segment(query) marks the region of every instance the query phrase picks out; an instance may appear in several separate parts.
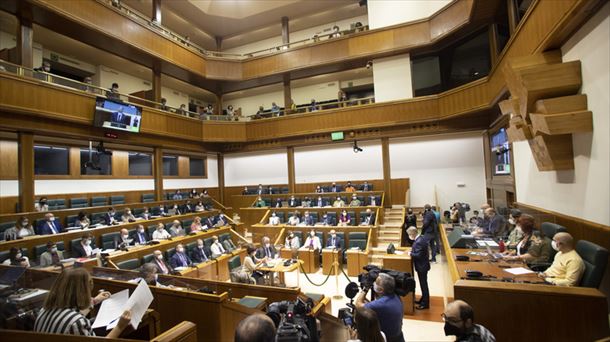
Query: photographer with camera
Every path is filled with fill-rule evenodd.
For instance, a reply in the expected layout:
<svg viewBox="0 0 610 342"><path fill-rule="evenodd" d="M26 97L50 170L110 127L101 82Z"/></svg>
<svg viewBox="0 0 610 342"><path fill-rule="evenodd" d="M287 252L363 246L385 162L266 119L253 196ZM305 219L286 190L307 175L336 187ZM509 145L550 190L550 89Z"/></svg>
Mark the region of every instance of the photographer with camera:
<svg viewBox="0 0 610 342"><path fill-rule="evenodd" d="M373 310L377 314L380 324L381 330L385 335L388 342L404 342L404 337L402 333L403 303L395 291L395 279L390 275L383 273L379 273L373 284L373 291L377 299L370 301L366 300L366 295L370 287L365 288L357 297L355 303L356 309L365 308Z"/></svg>
<svg viewBox="0 0 610 342"><path fill-rule="evenodd" d="M363 307L362 307L355 310L354 319L354 324L350 331L350 339L346 342L386 342L385 334L380 330L380 326L377 314L373 310Z"/></svg>

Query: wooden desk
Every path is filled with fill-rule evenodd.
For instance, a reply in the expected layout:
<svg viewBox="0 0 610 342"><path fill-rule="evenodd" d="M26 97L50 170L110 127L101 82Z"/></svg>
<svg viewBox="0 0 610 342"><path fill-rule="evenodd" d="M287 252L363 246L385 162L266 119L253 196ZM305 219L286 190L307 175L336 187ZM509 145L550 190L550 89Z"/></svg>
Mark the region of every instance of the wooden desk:
<svg viewBox="0 0 610 342"><path fill-rule="evenodd" d="M495 261L490 257L470 254L473 253L479 253L484 250L454 249L453 250L455 256L462 255L470 257L470 261L455 261L458 273L461 279L467 279L466 272L468 270L474 270L482 272L485 280L492 280L497 281L508 280L516 282L539 283L544 285L544 281L538 277L536 273L533 273L521 275L514 275L504 270L517 267L528 268L527 264L521 261L509 261L503 260Z"/></svg>
<svg viewBox="0 0 610 342"><path fill-rule="evenodd" d="M368 255L367 251L364 251L349 249L345 251L347 260L348 272L347 270L348 276L356 276L363 272L364 272L363 267L368 265Z"/></svg>
<svg viewBox="0 0 610 342"><path fill-rule="evenodd" d="M265 272L279 273L279 278L280 284L285 285L285 278L284 274L287 272L297 271L297 288L299 285L299 277L300 269L299 265L304 262L301 260L296 260L296 262L288 266L284 266L283 263L286 260L280 259L276 259L274 267L269 267L261 266L256 269ZM269 285L274 286L274 278L273 274L270 278L271 280Z"/></svg>
<svg viewBox="0 0 610 342"><path fill-rule="evenodd" d="M305 273L316 273L320 267L320 250L316 249L312 249L303 247L298 250L298 259L303 261L303 268Z"/></svg>
<svg viewBox="0 0 610 342"><path fill-rule="evenodd" d="M404 251L405 253L401 255L395 254L383 254L382 257L383 269L389 269L409 273L415 276L413 270L413 266L411 258L408 254L408 251ZM404 314L409 315L413 315L414 313L415 291L403 297L400 297L403 303Z"/></svg>
<svg viewBox="0 0 610 342"><path fill-rule="evenodd" d="M333 270L332 274L331 269L334 263L336 263L340 266L340 260L338 259L340 254L339 250L335 249L324 248L322 251L322 271L324 275L333 274L339 270Z"/></svg>

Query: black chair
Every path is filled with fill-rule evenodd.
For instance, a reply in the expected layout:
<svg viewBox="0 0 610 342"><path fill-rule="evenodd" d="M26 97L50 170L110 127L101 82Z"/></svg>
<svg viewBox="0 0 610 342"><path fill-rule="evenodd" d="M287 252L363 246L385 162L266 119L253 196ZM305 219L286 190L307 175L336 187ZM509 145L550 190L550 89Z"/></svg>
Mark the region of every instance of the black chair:
<svg viewBox="0 0 610 342"><path fill-rule="evenodd" d="M542 222L540 228L541 230L544 235L550 239L553 239L554 235L559 232L567 232L567 229L563 226L554 223L548 222Z"/></svg>
<svg viewBox="0 0 610 342"><path fill-rule="evenodd" d="M581 257L585 265L585 270L581 279L580 286L584 287L597 288L599 287L604 275L608 260L608 250L592 242L584 240L581 240L576 243L575 250Z"/></svg>
<svg viewBox="0 0 610 342"><path fill-rule="evenodd" d="M135 259L130 259L116 263L116 265L119 269L126 270L134 270L140 267L140 261L141 260L133 258Z"/></svg>
<svg viewBox="0 0 610 342"><path fill-rule="evenodd" d="M111 196L110 199L112 205L118 205L125 204L125 197L122 195L119 195L115 196Z"/></svg>
<svg viewBox="0 0 610 342"><path fill-rule="evenodd" d="M16 223L15 221L10 221L6 222L0 223L0 241L3 240L4 240L4 232L8 229L15 227ZM33 226L35 227L34 224Z"/></svg>
<svg viewBox="0 0 610 342"><path fill-rule="evenodd" d="M84 208L89 206L89 202L87 198L73 198L70 200L70 204L71 208Z"/></svg>
<svg viewBox="0 0 610 342"><path fill-rule="evenodd" d="M154 254L147 254L142 257L142 263L144 264L152 262L154 259Z"/></svg>
<svg viewBox="0 0 610 342"><path fill-rule="evenodd" d="M155 200L155 195L152 193L148 193L150 194L142 194L142 202L145 203L150 202L154 202Z"/></svg>
<svg viewBox="0 0 610 342"><path fill-rule="evenodd" d="M118 240L120 236L120 232L114 232L110 233L102 234L101 238L102 240L102 245L103 249L114 249L115 247L115 240Z"/></svg>

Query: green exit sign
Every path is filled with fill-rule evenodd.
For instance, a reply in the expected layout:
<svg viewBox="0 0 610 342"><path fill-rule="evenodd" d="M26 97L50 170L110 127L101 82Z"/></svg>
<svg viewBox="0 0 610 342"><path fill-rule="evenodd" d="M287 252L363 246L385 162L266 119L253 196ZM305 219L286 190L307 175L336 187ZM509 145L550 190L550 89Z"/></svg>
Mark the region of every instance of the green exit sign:
<svg viewBox="0 0 610 342"><path fill-rule="evenodd" d="M342 132L332 132L331 135L331 140L333 141L344 140L344 133Z"/></svg>

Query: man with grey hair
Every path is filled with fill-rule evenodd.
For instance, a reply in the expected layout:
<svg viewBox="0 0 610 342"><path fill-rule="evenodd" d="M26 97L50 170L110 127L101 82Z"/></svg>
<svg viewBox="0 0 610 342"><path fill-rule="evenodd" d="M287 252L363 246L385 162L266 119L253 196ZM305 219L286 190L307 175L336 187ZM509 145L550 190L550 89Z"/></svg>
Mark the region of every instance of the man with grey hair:
<svg viewBox="0 0 610 342"><path fill-rule="evenodd" d="M275 324L271 318L263 314L254 314L247 317L238 324L235 333L234 342L271 342L275 341L276 329Z"/></svg>
<svg viewBox="0 0 610 342"><path fill-rule="evenodd" d="M384 273L379 274L373 285L373 290L377 300L369 301L365 298L369 289L362 290L356 299L355 304L356 308L360 308L365 307L376 312L379 320L381 331L385 334L387 342L404 342L404 338L402 330L403 305L399 296L395 294L395 282L394 278Z"/></svg>
<svg viewBox="0 0 610 342"><path fill-rule="evenodd" d="M422 294L419 301L416 301L417 304L416 309L421 310L429 308L429 291L427 279L427 274L430 269L430 262L428 258L428 244L429 246L428 236L418 235L418 231L417 228L412 226L407 229L407 233L410 239L414 241L410 254L412 258L415 269L417 273L421 291Z"/></svg>
<svg viewBox="0 0 610 342"><path fill-rule="evenodd" d="M461 300L455 300L447 305L445 312L441 315L445 323L444 330L446 336L456 336L456 341L465 342L469 341L488 342L495 342L496 340L493 334L483 326L478 324L474 324L474 312L471 306L467 303Z"/></svg>
<svg viewBox="0 0 610 342"><path fill-rule="evenodd" d="M552 264L547 270L539 275L541 278L550 283L563 286L576 286L579 284L585 269L585 266L583 260L575 250L574 247L573 237L567 232L560 232L553 235L552 245L553 249L557 251Z"/></svg>

